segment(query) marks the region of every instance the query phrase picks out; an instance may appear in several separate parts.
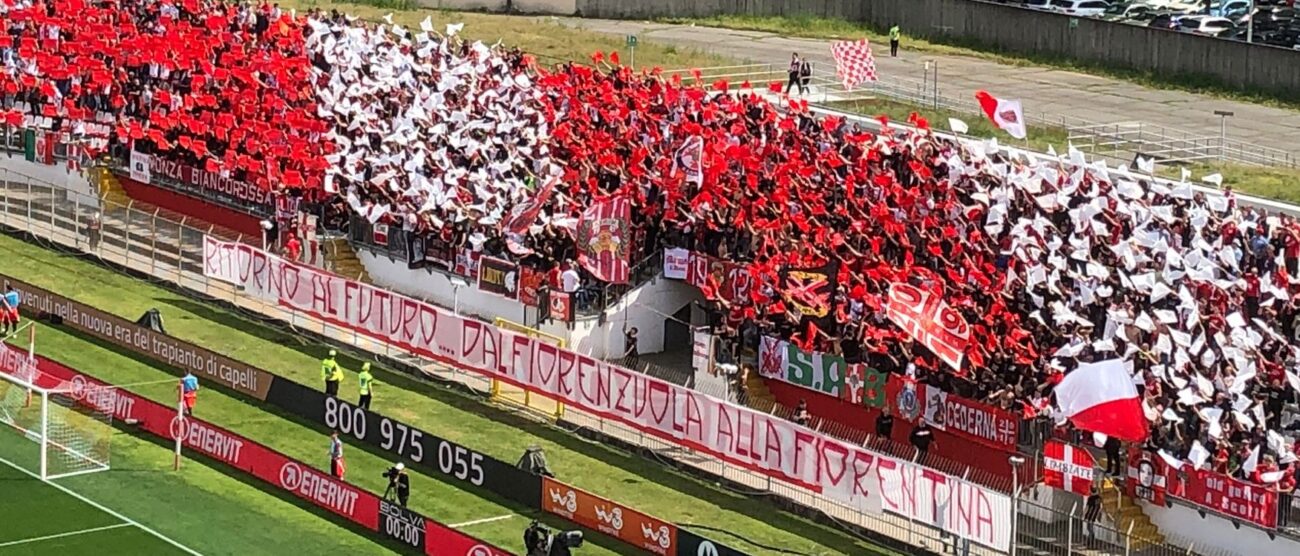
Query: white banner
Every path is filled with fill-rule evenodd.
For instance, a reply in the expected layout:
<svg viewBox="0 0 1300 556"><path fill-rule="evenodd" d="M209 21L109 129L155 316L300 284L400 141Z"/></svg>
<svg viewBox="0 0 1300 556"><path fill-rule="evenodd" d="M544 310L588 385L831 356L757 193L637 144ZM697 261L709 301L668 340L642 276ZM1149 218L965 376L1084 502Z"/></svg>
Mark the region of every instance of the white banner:
<svg viewBox="0 0 1300 556"><path fill-rule="evenodd" d="M698 373L709 373L712 369L712 356L711 349L712 337L708 328L703 326L692 329L692 336L693 340L692 351L692 369Z"/></svg>
<svg viewBox="0 0 1300 556"><path fill-rule="evenodd" d="M151 180L151 157L150 155L132 150L130 154L130 158L129 175L132 180L145 184L149 184Z"/></svg>
<svg viewBox="0 0 1300 556"><path fill-rule="evenodd" d="M1011 508L1008 496L916 465L835 440L781 418L758 412L476 320L459 317L438 307L408 297L283 260L254 247L206 237L204 275L243 287L250 294L411 350L425 356L548 395L590 413L623 422L651 434L820 493L861 511L898 513L1003 551L1009 549Z"/></svg>
<svg viewBox="0 0 1300 556"><path fill-rule="evenodd" d="M665 278L686 280L690 254L687 249L677 248L666 248L664 252L663 273Z"/></svg>

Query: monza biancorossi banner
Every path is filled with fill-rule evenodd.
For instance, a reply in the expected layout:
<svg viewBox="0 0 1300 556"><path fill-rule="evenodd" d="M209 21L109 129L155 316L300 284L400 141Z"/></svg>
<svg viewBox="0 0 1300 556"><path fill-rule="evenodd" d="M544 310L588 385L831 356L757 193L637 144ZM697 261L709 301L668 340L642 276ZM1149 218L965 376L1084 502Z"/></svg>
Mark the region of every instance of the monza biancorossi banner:
<svg viewBox="0 0 1300 556"><path fill-rule="evenodd" d="M1008 495L841 441L782 419L721 400L477 320L461 317L416 299L281 259L255 247L206 237L204 255L204 275L242 287L246 293L443 362L552 397L593 414L623 422L642 431L818 493L861 511L899 514L996 549L1009 550L1012 510Z"/></svg>

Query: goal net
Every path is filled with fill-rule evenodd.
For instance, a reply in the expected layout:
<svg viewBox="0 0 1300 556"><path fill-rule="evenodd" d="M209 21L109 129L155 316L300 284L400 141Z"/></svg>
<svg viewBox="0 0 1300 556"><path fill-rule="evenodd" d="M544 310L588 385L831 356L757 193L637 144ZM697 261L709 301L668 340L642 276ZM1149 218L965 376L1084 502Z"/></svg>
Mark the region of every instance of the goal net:
<svg viewBox="0 0 1300 556"><path fill-rule="evenodd" d="M110 449L112 434L112 409L93 402L97 400L112 400L110 389L81 385L74 389L74 385L38 374L29 354L0 343L0 357L8 367L0 375L0 456L12 465L25 469L45 480L50 480L110 469Z"/></svg>

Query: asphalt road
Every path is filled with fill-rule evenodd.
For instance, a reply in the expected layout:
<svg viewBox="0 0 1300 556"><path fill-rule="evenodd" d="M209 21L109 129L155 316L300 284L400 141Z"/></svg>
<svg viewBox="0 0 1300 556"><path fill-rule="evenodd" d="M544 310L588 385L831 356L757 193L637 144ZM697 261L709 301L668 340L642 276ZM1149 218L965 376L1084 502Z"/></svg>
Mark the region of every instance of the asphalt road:
<svg viewBox="0 0 1300 556"><path fill-rule="evenodd" d="M963 56L940 56L908 52L905 42L898 58L889 58L887 45L876 46L877 66L882 80L922 81L925 60L938 61L940 96L972 96L976 89L985 89L998 96L1022 99L1026 112L1040 114L1054 121L1061 119L1080 119L1103 124L1143 122L1155 131L1161 128L1217 139L1221 123L1213 111L1224 110L1236 113L1227 122L1228 139L1281 149L1300 158L1300 112L1222 99L1187 92L1147 88L1126 81L1043 67L1017 67ZM747 62L772 63L784 68L792 52L801 52L816 64L833 69L827 40L780 37L771 33L633 21L560 18L561 24L614 35L636 34L640 40L697 49Z"/></svg>

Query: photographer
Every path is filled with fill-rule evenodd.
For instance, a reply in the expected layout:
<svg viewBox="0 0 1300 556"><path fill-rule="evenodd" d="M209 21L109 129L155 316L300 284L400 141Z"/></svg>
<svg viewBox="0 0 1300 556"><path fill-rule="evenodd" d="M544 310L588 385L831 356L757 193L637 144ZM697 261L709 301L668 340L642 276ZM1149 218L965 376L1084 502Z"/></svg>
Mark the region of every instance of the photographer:
<svg viewBox="0 0 1300 556"><path fill-rule="evenodd" d="M524 533L524 540L526 551L526 556L571 556L571 548L579 548L583 543L583 533L579 531L569 531L554 533L534 519Z"/></svg>
<svg viewBox="0 0 1300 556"><path fill-rule="evenodd" d="M384 499L391 501L395 492L398 503L404 508L407 506L407 501L409 497L409 477L405 470L404 464L400 462L384 472L383 477L387 478L389 483L384 495Z"/></svg>

